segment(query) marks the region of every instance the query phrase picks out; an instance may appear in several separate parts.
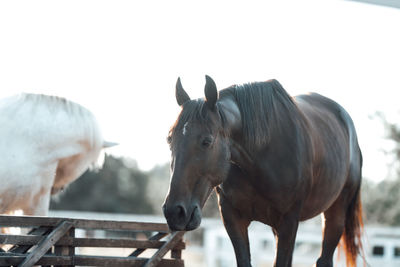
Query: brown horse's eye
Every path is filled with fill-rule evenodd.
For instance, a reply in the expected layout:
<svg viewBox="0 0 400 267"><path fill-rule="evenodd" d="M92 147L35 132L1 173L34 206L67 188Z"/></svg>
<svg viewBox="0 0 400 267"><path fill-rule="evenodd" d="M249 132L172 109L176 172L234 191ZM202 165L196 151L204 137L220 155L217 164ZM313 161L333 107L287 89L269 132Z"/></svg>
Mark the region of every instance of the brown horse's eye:
<svg viewBox="0 0 400 267"><path fill-rule="evenodd" d="M201 145L202 145L203 148L207 148L211 146L213 142L213 138L211 137L205 137L202 141Z"/></svg>

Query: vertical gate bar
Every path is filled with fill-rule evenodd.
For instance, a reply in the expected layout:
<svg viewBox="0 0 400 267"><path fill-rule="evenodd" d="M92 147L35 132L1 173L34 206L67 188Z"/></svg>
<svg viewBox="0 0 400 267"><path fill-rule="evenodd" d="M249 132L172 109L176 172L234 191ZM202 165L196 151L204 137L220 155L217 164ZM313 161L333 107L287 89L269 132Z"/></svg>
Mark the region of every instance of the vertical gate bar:
<svg viewBox="0 0 400 267"><path fill-rule="evenodd" d="M176 259L181 259L182 255L182 250L180 249L172 249L171 252L171 258ZM182 236L179 240L179 241L183 241L183 237Z"/></svg>
<svg viewBox="0 0 400 267"><path fill-rule="evenodd" d="M72 245L68 247L68 256L70 256L72 264L73 265L69 265L69 267L74 266L75 266L74 260L75 256L75 249L74 242L72 243L74 244L70 244ZM69 233L69 236L73 238L73 241L75 238L75 229L74 227L70 229L68 235Z"/></svg>
<svg viewBox="0 0 400 267"><path fill-rule="evenodd" d="M73 256L75 255L75 251L74 246L72 243L71 245L61 246L55 246L55 254L58 256L69 256L71 257L71 261L73 261ZM75 236L75 229L74 227L70 227L72 228L64 235L66 236L74 238ZM61 267L61 265L54 265L54 267ZM75 266L73 265L66 265L69 266Z"/></svg>
<svg viewBox="0 0 400 267"><path fill-rule="evenodd" d="M171 258L176 259L181 259L182 254L182 250L178 249L175 250L174 248L172 251L171 249Z"/></svg>

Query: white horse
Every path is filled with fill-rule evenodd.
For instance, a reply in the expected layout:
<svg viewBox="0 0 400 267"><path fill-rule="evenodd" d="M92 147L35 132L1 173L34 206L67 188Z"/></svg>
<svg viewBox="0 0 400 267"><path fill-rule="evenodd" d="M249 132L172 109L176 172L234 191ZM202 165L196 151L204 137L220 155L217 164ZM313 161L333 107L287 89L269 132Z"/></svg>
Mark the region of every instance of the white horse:
<svg viewBox="0 0 400 267"><path fill-rule="evenodd" d="M30 94L22 94L0 100L0 214L11 214L17 210L22 210L25 215L31 215L46 216L49 208L50 196L54 194L76 179L86 170L97 161L102 148L114 145L104 141L95 118L91 112L79 105L63 98L53 96Z"/></svg>

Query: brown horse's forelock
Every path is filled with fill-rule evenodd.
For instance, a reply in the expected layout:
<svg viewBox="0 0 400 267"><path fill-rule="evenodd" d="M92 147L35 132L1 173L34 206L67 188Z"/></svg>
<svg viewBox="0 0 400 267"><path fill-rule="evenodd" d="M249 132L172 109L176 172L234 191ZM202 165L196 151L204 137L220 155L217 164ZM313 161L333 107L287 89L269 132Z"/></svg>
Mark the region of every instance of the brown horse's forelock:
<svg viewBox="0 0 400 267"><path fill-rule="evenodd" d="M172 146L173 142L177 140L178 133L182 132L184 127L187 122L195 121L203 125L211 131L211 130L216 128L218 123L214 120L210 119L210 116L208 116L206 111L208 108L203 99L192 100L187 102L183 104L183 107L176 121L169 131L168 138ZM219 113L221 117L221 123L223 124L225 120L223 114ZM225 127L218 127L223 130Z"/></svg>

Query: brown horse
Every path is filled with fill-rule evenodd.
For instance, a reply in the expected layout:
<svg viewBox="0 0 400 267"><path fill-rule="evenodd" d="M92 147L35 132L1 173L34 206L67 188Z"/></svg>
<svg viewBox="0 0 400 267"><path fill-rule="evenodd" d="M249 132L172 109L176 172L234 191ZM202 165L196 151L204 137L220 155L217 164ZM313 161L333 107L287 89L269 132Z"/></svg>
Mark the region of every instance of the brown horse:
<svg viewBox="0 0 400 267"><path fill-rule="evenodd" d="M217 192L223 221L234 248L238 266L250 266L249 243L247 229L251 221L259 221L271 226L277 241L277 250L274 267L291 267L296 234L299 222L323 213L323 234L322 251L315 266L333 266L333 254L342 236L346 252L347 266L355 266L357 256L361 248L362 213L360 195L362 157L353 123L347 112L336 102L315 93L291 98L277 80L232 86L218 92L214 81L206 75L205 99L190 100L178 79L176 87L176 99L182 110L176 122L170 130L168 138L172 154L171 167L171 184L163 209L169 227L173 230L193 230L200 225L202 207L214 188Z"/></svg>

